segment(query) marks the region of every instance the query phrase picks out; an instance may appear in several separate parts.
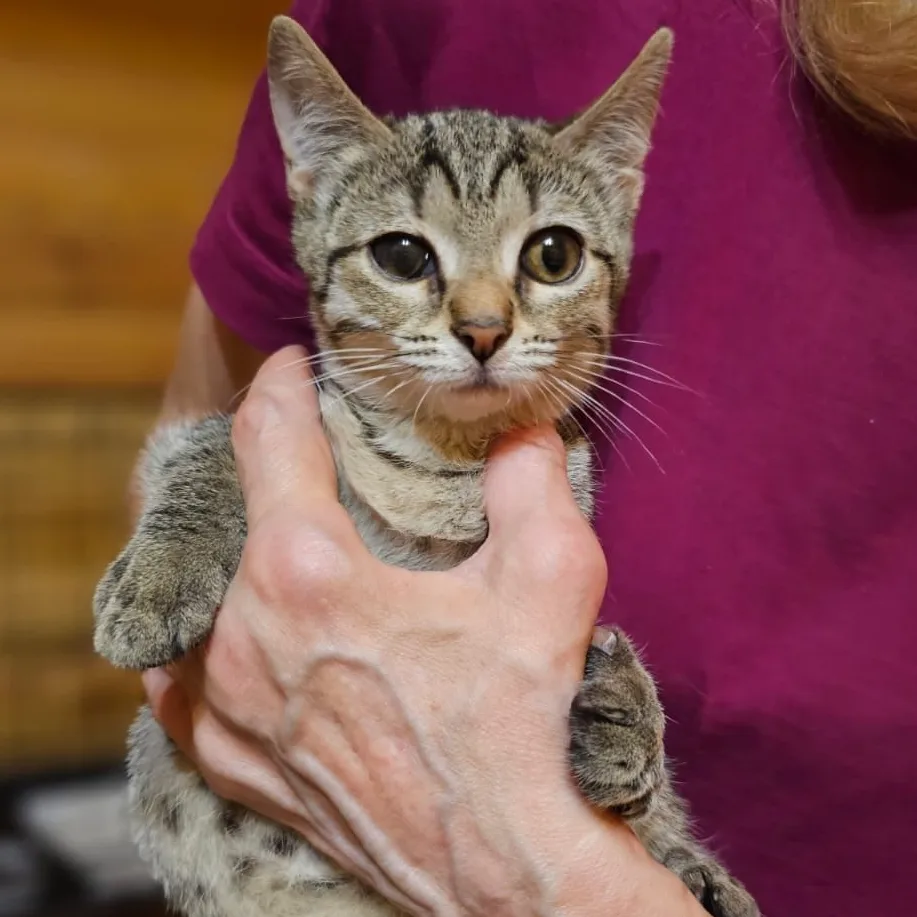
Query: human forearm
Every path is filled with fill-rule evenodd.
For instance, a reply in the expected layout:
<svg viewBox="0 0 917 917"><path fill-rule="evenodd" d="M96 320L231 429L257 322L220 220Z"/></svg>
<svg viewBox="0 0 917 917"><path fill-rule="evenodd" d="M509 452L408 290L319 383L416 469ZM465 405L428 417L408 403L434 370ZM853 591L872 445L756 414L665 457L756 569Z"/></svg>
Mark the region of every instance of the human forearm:
<svg viewBox="0 0 917 917"><path fill-rule="evenodd" d="M214 315L196 284L189 291L178 339L175 363L165 387L161 417L165 420L229 409L251 382L265 357L228 328Z"/></svg>

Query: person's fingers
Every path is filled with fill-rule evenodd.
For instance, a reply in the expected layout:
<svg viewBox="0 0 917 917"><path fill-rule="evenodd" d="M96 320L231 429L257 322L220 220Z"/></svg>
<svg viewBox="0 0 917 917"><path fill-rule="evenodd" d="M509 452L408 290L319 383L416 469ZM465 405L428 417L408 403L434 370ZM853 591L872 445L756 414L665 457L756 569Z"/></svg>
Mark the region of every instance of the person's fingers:
<svg viewBox="0 0 917 917"><path fill-rule="evenodd" d="M145 671L142 676L142 682L152 714L166 734L186 757L193 760L194 745L193 734L193 722L190 703L184 689L165 667Z"/></svg>
<svg viewBox="0 0 917 917"><path fill-rule="evenodd" d="M344 514L338 503L336 474L332 454L322 426L317 396L305 349L298 347L287 347L267 359L257 374L233 422L233 442L250 525L272 510L307 507L312 511L323 509Z"/></svg>
<svg viewBox="0 0 917 917"><path fill-rule="evenodd" d="M499 541L507 539L518 545L518 536L548 521L571 522L578 529L583 518L575 502L567 476L566 454L558 434L552 428L540 427L515 432L502 437L494 446L488 458L484 474L484 500L490 528L490 538Z"/></svg>
<svg viewBox="0 0 917 917"><path fill-rule="evenodd" d="M157 668L142 672L141 680L147 700L155 719L162 725L165 718L164 713L168 705L168 695L175 685L174 680L164 668Z"/></svg>
<svg viewBox="0 0 917 917"><path fill-rule="evenodd" d="M488 539L471 563L486 565L500 580L501 588L519 592L523 596L531 596L533 586L561 585L584 600L587 607L594 602L597 608L605 589L607 571L601 547L589 523L575 502L568 478L566 453L556 432L549 428L537 428L508 435L498 443L489 458L484 477L485 508L489 524Z"/></svg>
<svg viewBox="0 0 917 917"><path fill-rule="evenodd" d="M400 897L400 892L363 852L349 828L320 792L299 780L300 798L270 759L255 745L239 736L219 717L203 708L197 718L197 735L191 704L178 679L165 668L145 671L142 680L153 715L184 756L194 764L207 784L220 798L240 804L278 823L292 827L304 834L315 846L341 866L396 900ZM174 674L190 674L179 668Z"/></svg>
<svg viewBox="0 0 917 917"><path fill-rule="evenodd" d="M290 825L302 834L313 846L341 868L377 891L390 902L401 906L405 913L415 913L417 903L406 897L372 858L368 855L344 818L319 789L303 780L299 774L290 773L287 779L295 782L297 796L307 814L305 819Z"/></svg>
<svg viewBox="0 0 917 917"><path fill-rule="evenodd" d="M149 670L141 676L152 713L159 724L185 757L192 762L211 789L222 798L245 805L265 816L280 821L302 808L287 783L257 745L246 741L204 705L197 705L186 693L180 677L191 673L180 665L171 670L164 668Z"/></svg>

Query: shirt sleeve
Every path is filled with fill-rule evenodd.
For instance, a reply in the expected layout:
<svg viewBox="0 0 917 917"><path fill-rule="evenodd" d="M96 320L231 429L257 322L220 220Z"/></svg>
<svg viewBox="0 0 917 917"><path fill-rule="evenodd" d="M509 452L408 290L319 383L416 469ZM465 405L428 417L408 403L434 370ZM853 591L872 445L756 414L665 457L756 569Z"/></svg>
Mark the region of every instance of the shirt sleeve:
<svg viewBox="0 0 917 917"><path fill-rule="evenodd" d="M211 310L222 322L252 346L266 354L293 343L312 344L307 312L308 284L294 259L290 237L291 205L287 194L282 154L273 124L265 72L257 81L247 109L231 165L198 232L190 254L190 270ZM294 3L289 15L301 23L320 46L326 45L327 0L304 0Z"/></svg>

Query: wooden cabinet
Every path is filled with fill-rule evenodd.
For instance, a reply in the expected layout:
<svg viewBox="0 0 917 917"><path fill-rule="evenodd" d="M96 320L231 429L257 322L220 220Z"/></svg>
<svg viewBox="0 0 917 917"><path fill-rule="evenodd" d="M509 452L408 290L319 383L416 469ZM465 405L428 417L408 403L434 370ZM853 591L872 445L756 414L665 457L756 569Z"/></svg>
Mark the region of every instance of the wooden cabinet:
<svg viewBox="0 0 917 917"><path fill-rule="evenodd" d="M179 313L188 282L187 253L197 227L229 161L250 89L261 64L268 20L284 3L249 0L240 5L210 2L117 4L109 0L30 2L11 0L0 5L0 761L0 767L64 764L121 754L125 728L140 695L137 676L116 672L92 655L90 600L94 583L125 537L125 490L130 466L156 409L160 385L169 369Z"/></svg>

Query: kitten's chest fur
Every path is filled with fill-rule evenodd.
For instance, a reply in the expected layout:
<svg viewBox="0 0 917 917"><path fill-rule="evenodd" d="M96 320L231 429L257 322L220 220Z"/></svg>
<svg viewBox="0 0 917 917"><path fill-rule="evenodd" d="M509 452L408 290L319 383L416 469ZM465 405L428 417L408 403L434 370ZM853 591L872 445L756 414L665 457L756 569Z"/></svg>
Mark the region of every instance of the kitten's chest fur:
<svg viewBox="0 0 917 917"><path fill-rule="evenodd" d="M439 570L451 568L468 558L484 542L488 529L484 508L483 487L484 459L470 458L450 459L424 439L411 421L387 416L349 403L332 391L319 394L322 416L337 466L340 498L370 551L383 562L408 569ZM591 516L593 505L593 480L590 449L584 437L570 434L565 424L559 425L567 450L567 472L575 500L586 515ZM533 493L530 498L536 502L541 495Z"/></svg>

